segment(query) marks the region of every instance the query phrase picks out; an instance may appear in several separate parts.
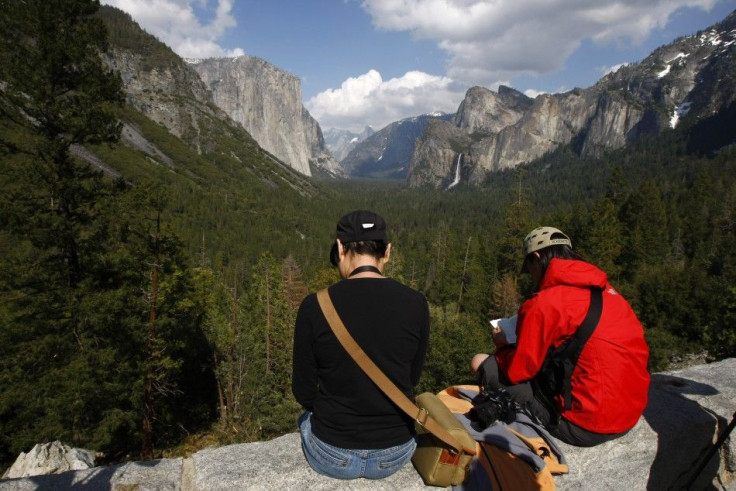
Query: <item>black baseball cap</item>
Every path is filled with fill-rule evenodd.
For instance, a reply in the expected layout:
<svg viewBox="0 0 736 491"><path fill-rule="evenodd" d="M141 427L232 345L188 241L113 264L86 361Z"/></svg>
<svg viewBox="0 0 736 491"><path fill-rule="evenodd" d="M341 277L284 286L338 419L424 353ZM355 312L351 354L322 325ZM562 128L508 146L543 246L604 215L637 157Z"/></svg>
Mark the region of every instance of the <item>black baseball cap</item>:
<svg viewBox="0 0 736 491"><path fill-rule="evenodd" d="M341 217L337 224L337 237L343 243L366 241L379 241L386 242L386 224L382 217L373 212L362 210L358 210Z"/></svg>
<svg viewBox="0 0 736 491"><path fill-rule="evenodd" d="M370 241L377 241L386 242L386 224L382 217L372 212L363 210L359 210L350 213L342 217L338 222L336 236L343 244L351 242ZM330 253L330 261L333 266L337 266L338 262L338 253L337 244L333 242Z"/></svg>

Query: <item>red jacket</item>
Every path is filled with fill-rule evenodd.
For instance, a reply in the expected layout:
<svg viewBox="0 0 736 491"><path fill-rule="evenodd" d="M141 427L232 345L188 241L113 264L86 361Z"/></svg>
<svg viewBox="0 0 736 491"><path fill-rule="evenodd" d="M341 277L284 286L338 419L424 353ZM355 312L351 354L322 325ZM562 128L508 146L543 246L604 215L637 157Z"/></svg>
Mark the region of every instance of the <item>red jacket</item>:
<svg viewBox="0 0 736 491"><path fill-rule="evenodd" d="M635 425L646 407L650 377L647 371L648 349L645 340L642 326L628 303L607 281L607 274L585 261L552 259L541 283L539 291L520 307L517 324L517 345L499 349L496 355L498 365L513 384L532 379L538 372L550 347L557 347L573 334L585 317L590 303L589 285L604 288L602 314L596 329L582 350L572 377L572 408L564 412L562 396L555 397L555 401L564 418L589 431L607 434L624 432Z"/></svg>

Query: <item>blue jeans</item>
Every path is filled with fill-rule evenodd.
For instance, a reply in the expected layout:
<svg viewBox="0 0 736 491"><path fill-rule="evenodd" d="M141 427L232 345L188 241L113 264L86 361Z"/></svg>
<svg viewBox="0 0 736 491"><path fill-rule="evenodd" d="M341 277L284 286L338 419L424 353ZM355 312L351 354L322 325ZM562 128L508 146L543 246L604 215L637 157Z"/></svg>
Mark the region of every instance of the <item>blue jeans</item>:
<svg viewBox="0 0 736 491"><path fill-rule="evenodd" d="M373 449L361 450L336 447L323 442L313 435L311 429L311 412L304 412L299 419L299 425L303 450L308 463L317 473L340 479L353 479L357 478L378 479L384 478L393 474L403 467L411 458L416 447L416 442L414 438L401 445L385 449Z"/></svg>

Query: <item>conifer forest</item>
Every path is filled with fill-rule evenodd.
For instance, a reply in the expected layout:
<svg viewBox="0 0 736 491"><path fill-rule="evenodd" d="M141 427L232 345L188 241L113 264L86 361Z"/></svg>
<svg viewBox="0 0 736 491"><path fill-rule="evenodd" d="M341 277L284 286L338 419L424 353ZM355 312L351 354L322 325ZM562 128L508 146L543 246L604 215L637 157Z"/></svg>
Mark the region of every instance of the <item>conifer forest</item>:
<svg viewBox="0 0 736 491"><path fill-rule="evenodd" d="M733 104L706 120L684 120L675 129L596 159L582 159L568 146L515 169L491 173L479 187L458 186L449 191L409 188L400 181L304 179L294 186L269 185L235 160L217 157L237 152L241 161L267 165L256 145L228 138L227 128L211 127L210 142L200 153L126 104L118 75L101 62L109 34L93 0L0 1L0 345L0 461L5 466L36 443L54 440L102 452L108 462L182 455L205 446L264 440L295 430L300 408L291 394L291 341L296 311L304 296L339 280L328 259L338 217L354 209L370 209L385 217L393 250L386 274L423 292L431 306L430 350L418 391L438 391L449 385L474 382L467 365L472 354L492 349L488 320L514 314L532 286L519 272L522 239L533 227L550 224L568 233L576 250L608 273L611 283L629 300L644 325L650 350L650 371L660 371L692 359L701 363L736 356L736 116ZM177 172L155 165L119 140L123 122L134 124L179 164ZM80 148L89 150L117 172L103 172L78 156Z"/></svg>

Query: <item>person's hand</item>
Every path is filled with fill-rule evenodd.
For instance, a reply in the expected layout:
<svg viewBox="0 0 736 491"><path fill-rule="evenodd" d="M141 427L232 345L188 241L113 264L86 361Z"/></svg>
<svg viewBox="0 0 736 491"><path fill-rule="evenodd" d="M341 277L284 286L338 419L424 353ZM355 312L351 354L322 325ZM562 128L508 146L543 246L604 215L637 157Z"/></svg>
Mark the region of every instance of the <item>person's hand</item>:
<svg viewBox="0 0 736 491"><path fill-rule="evenodd" d="M492 331L492 338L494 343L497 348L499 348L508 344L509 344L503 331L500 327L495 327Z"/></svg>

